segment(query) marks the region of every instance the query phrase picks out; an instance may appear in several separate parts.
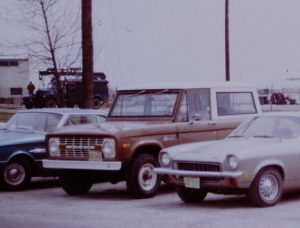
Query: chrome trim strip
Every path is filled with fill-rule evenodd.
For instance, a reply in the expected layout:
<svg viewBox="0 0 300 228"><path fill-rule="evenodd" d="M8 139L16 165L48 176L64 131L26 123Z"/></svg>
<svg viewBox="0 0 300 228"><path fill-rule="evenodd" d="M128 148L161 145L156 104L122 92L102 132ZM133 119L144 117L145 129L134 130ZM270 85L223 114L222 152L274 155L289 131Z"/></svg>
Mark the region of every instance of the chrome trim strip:
<svg viewBox="0 0 300 228"><path fill-rule="evenodd" d="M169 168L155 168L154 171L159 174L176 175L181 176L200 177L229 177L236 178L241 176L245 173L243 172L239 171L235 171L229 172L231 171L223 172L216 172L198 171L194 171L180 170L176 170Z"/></svg>
<svg viewBox="0 0 300 228"><path fill-rule="evenodd" d="M85 170L120 170L122 165L123 164L119 161L112 162L96 161L76 161L54 160L44 159L43 161L42 159L43 166L44 168L61 169L66 169Z"/></svg>
<svg viewBox="0 0 300 228"><path fill-rule="evenodd" d="M36 148L28 151L31 153L46 153L46 152L45 148Z"/></svg>

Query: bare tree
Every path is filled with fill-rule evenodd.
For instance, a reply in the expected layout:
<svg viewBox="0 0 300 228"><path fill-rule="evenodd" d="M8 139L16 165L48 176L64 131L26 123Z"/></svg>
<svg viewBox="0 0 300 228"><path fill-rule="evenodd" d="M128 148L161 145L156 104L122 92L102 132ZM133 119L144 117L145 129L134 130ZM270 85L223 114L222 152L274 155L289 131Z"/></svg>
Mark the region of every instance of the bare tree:
<svg viewBox="0 0 300 228"><path fill-rule="evenodd" d="M56 84L58 95L58 106L61 107L64 105L63 92L63 84L60 78L59 70L63 68L68 68L77 62L81 52L80 29L80 6L78 1L69 1L70 4L61 9L61 1L53 0L17 0L17 9L21 12L22 18L19 22L25 25L30 34L25 35L23 44L19 45L27 48L28 53L33 57L36 63L43 62L53 69L54 75L53 79ZM71 6L70 3L77 5L77 9Z"/></svg>

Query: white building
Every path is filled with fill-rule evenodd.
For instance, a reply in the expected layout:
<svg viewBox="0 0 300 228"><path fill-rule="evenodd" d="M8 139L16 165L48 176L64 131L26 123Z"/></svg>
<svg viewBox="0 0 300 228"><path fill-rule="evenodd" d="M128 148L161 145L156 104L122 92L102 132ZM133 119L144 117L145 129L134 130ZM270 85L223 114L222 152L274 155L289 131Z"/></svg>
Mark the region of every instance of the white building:
<svg viewBox="0 0 300 228"><path fill-rule="evenodd" d="M17 103L21 102L21 97L28 94L27 86L30 81L30 62L28 58L22 59L0 59L0 103Z"/></svg>

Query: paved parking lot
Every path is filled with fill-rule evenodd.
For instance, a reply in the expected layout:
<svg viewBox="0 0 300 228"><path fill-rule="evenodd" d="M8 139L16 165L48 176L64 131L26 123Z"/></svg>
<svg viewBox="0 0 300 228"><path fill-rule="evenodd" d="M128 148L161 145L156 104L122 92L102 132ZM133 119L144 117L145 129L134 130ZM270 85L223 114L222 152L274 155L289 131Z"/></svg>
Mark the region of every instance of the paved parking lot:
<svg viewBox="0 0 300 228"><path fill-rule="evenodd" d="M47 181L35 182L31 188L25 191L19 192L0 192L0 228L25 228L29 227L56 228L82 228L131 227L161 227L165 228L170 227L257 227L300 227L300 213L298 213L300 206L300 190L292 193L286 194L280 203L274 207L266 208L256 208L251 205L245 196L229 196L209 194L203 203L194 205L188 205L182 202L175 193L173 188L165 185L156 197L149 199L133 199L128 195L124 181L116 185L108 184L98 184L94 185L91 191L86 196L74 197L68 196L58 185L57 181Z"/></svg>
<svg viewBox="0 0 300 228"><path fill-rule="evenodd" d="M202 204L192 205L183 204L171 188L165 185L155 198L135 200L128 196L124 182L115 185L109 184L95 184L88 195L77 197L71 197L65 194L56 182L50 181L45 182L37 182L28 190L21 192L0 192L0 214L1 228L31 227L56 228L70 227L74 228L95 227L152 227L250 227L257 227L299 227L300 223L300 213L298 213L300 206L300 191L285 195L282 201L274 207L266 208L256 208L249 204L249 201L243 196L228 196L209 194L206 200Z"/></svg>

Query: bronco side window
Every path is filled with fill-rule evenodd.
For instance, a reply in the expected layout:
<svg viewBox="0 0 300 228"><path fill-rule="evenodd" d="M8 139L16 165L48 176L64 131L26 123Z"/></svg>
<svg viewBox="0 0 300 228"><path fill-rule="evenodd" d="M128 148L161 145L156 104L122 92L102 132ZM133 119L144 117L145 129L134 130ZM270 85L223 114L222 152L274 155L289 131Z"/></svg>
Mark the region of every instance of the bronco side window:
<svg viewBox="0 0 300 228"><path fill-rule="evenodd" d="M188 113L189 119L190 120L209 120L210 118L210 102L209 93L207 89L202 89L200 90L196 89L198 90L192 90L187 92L188 109L189 115Z"/></svg>
<svg viewBox="0 0 300 228"><path fill-rule="evenodd" d="M188 121L188 112L187 103L186 98L187 100L186 92L185 95L184 95L182 103L180 107L179 114L177 117L177 121L180 122L184 122Z"/></svg>
<svg viewBox="0 0 300 228"><path fill-rule="evenodd" d="M217 92L216 97L217 95L217 103L218 115L221 116L231 115L248 114L253 114L257 113L256 107L254 101L253 94L250 92Z"/></svg>

